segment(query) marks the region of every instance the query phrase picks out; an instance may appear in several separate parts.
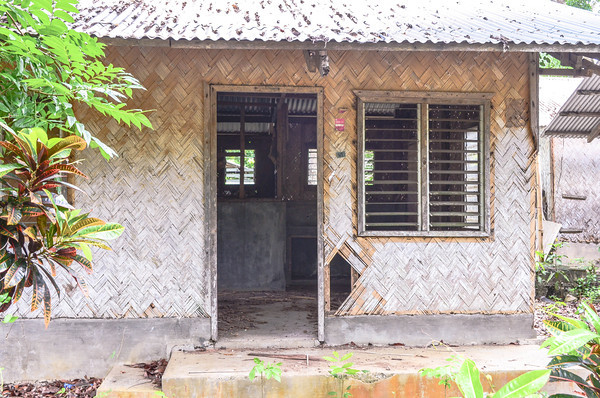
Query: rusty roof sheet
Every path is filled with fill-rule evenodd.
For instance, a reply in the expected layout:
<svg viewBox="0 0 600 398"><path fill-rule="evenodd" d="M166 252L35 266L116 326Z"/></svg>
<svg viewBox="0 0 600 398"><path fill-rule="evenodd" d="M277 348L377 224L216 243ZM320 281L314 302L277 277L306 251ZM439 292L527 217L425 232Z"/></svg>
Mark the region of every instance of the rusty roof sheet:
<svg viewBox="0 0 600 398"><path fill-rule="evenodd" d="M353 0L246 0L242 1L170 0L80 0L81 13L74 24L75 28L103 38L224 41L388 43L417 43L511 44L540 45L548 44L600 45L600 16L590 12L544 0L515 1L511 0L411 0L399 1L381 0L375 1Z"/></svg>
<svg viewBox="0 0 600 398"><path fill-rule="evenodd" d="M584 79L559 110L558 116L553 119L544 131L545 135L556 135L566 137L584 137L590 140L594 139L598 135L600 126L600 75L594 75Z"/></svg>

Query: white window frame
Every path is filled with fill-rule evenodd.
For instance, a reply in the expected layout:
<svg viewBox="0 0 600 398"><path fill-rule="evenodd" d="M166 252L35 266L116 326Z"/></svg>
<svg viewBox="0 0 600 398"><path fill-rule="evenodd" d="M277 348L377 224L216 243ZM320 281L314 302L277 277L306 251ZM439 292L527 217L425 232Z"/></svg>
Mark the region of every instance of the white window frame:
<svg viewBox="0 0 600 398"><path fill-rule="evenodd" d="M358 235L367 237L374 236L435 237L490 237L490 191L490 133L491 99L494 93L438 92L354 90L357 100L357 147ZM481 215L482 219L481 229L477 231L458 230L454 231L429 231L429 164L425 155L420 157L419 188L419 194L421 203L420 220L420 231L390 231L366 230L365 211L366 198L364 157L365 149L365 103L398 103L449 105L482 105L482 127L481 142L483 155L482 182L483 193L482 200L483 207ZM421 153L428 153L428 129L429 121L427 117L421 119L419 140Z"/></svg>

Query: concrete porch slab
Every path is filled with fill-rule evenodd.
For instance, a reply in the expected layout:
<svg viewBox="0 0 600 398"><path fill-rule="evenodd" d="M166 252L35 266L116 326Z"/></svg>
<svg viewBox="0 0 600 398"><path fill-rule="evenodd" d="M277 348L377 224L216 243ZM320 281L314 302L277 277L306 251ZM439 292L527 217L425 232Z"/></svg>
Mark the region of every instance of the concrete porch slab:
<svg viewBox="0 0 600 398"><path fill-rule="evenodd" d="M144 369L130 367L121 364L114 367L105 378L97 391L96 397L109 398L156 398L160 396L160 390L151 383L144 375Z"/></svg>
<svg viewBox="0 0 600 398"><path fill-rule="evenodd" d="M341 353L354 352L352 360L355 368L370 370L361 380L351 379L353 397L396 397L431 398L458 395L458 391L447 391L445 396L443 387L438 384L438 380L422 378L417 371L425 367L434 367L446 364L446 359L453 355L459 355L473 359L483 373L492 374L494 385L498 388L511 379L529 370L544 368L548 361L545 350L540 350L537 345L510 345L506 346L471 346L451 348L358 347L234 350L209 350L202 352L173 352L163 378L163 391L169 397L183 398L188 397L290 397L301 398L326 397L330 391L340 391L339 382L328 375L329 362L322 360L323 356L330 355L334 349ZM250 382L247 375L253 366L253 357L258 357L268 362L282 362L282 383L271 380L261 383L259 379ZM569 386L550 384L547 388L548 392L569 390Z"/></svg>

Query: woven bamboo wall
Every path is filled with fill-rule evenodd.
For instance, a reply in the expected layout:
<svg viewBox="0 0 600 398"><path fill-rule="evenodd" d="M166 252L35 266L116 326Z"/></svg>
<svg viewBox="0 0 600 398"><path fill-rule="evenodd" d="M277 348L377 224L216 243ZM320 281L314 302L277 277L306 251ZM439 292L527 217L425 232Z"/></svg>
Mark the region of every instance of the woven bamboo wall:
<svg viewBox="0 0 600 398"><path fill-rule="evenodd" d="M569 242L588 243L600 243L600 189L598 185L597 177L600 173L600 140L595 140L590 143L582 139L552 137L553 152L554 198L554 211L556 222L563 224L564 229L582 229L582 233L565 233L560 235L561 239ZM563 195L572 196L585 196L586 200L578 200L563 198Z"/></svg>
<svg viewBox="0 0 600 398"><path fill-rule="evenodd" d="M528 99L528 60L526 54L457 53L330 52L331 72L325 79L307 71L301 51L234 51L117 47L109 50L109 61L126 68L142 81L148 92L138 93L134 106L157 110L150 116L156 130L139 132L88 114L90 128L119 151L120 158L105 164L95 153L88 153L86 170L93 182L88 188L92 198L79 201L103 217L123 223L127 228L125 235L116 243L114 252L97 256L97 274L90 279L91 297L85 302L79 293L66 295L55 313L60 316L97 317L192 316L203 315L209 307L203 229L202 80L215 84L305 86L324 86L324 220L326 261L339 252L360 275L350 296L337 314L368 314L470 312L497 313L531 312L533 199L531 192L531 137L526 127ZM355 100L352 89L494 92L491 120L492 239L357 238L356 155ZM334 120L337 116L346 119L345 132L335 131ZM335 157L339 151L345 151L345 158Z"/></svg>

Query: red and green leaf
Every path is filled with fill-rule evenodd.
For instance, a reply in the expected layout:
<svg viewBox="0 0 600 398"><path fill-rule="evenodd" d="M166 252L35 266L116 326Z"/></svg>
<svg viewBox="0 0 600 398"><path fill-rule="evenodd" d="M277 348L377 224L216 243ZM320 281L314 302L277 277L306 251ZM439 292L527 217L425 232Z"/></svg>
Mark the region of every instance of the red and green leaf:
<svg viewBox="0 0 600 398"><path fill-rule="evenodd" d="M122 225L115 223L107 223L103 225L96 225L84 228L75 233L74 236L80 237L85 236L85 237L103 240L109 240L114 239L120 236L124 230L124 228Z"/></svg>
<svg viewBox="0 0 600 398"><path fill-rule="evenodd" d="M72 135L71 136L64 138L53 146L48 150L48 158L61 157L66 157L61 153L69 149L81 150L85 149L87 145L84 139L78 136Z"/></svg>
<svg viewBox="0 0 600 398"><path fill-rule="evenodd" d="M85 178L88 178L85 174L75 167L71 165L65 164L58 164L53 166L53 168L60 170L61 172L79 175Z"/></svg>
<svg viewBox="0 0 600 398"><path fill-rule="evenodd" d="M14 263L13 263L11 267L9 268L4 276L4 284L3 288L6 289L11 288L15 286L22 281L25 276L26 272L26 267L24 267L24 260L20 260Z"/></svg>
<svg viewBox="0 0 600 398"><path fill-rule="evenodd" d="M93 272L93 268L92 263L88 259L83 256L79 255L75 255L73 258L74 260L85 268L87 272L91 274Z"/></svg>

